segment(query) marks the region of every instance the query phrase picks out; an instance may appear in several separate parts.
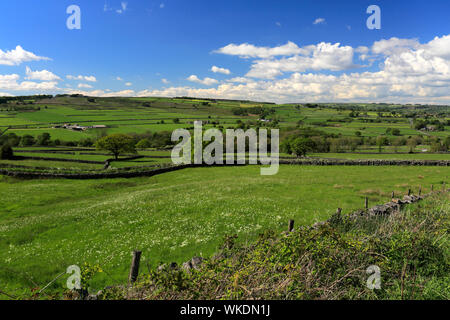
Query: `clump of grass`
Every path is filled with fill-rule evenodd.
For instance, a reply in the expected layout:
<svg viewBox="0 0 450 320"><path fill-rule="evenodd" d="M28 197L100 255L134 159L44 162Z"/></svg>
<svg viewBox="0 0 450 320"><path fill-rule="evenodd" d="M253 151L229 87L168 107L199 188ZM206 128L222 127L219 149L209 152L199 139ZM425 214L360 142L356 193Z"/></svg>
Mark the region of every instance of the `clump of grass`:
<svg viewBox="0 0 450 320"><path fill-rule="evenodd" d="M366 190L361 190L360 193L364 195L369 195L385 197L389 196L389 193L382 191L384 190L378 189L364 189Z"/></svg>

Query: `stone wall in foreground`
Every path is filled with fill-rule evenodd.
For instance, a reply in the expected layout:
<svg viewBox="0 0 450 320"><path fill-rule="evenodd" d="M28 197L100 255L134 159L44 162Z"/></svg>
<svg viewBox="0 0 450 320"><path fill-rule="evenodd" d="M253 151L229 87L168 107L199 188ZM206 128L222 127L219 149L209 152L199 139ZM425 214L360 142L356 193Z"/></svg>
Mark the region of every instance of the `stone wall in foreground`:
<svg viewBox="0 0 450 320"><path fill-rule="evenodd" d="M79 173L52 172L51 169L42 171L37 168L30 167L27 169L34 169L37 171L27 170L16 170L6 167L0 168L0 174L22 178L56 178L79 179L93 179L116 178L126 178L152 176L168 172L185 169L185 168L202 167L237 166L245 166L236 164L232 165L208 165L204 164L200 165L190 164L184 165L170 165L160 168L150 168L141 170L137 166L136 170L124 171L102 170ZM450 166L450 160L338 160L316 159L297 159L295 160L280 160L280 164L293 165L338 166ZM86 161L78 161L83 162L94 163Z"/></svg>

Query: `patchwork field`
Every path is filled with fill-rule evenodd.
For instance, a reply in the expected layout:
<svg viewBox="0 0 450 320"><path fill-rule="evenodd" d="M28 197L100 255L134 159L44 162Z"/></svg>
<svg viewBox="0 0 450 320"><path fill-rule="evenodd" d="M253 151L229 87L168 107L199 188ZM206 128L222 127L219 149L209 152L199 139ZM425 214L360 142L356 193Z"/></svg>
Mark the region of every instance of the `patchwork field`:
<svg viewBox="0 0 450 320"><path fill-rule="evenodd" d="M383 153L378 154L374 153L366 153L368 154L360 153L313 153L308 156L313 157L323 158L346 159L375 159L398 160L450 160L450 153L433 154L431 153L417 153L413 154L403 153L402 154L398 153L383 154Z"/></svg>
<svg viewBox="0 0 450 320"><path fill-rule="evenodd" d="M0 175L0 289L19 297L31 297L34 288L41 288L60 275L45 291L44 295L63 291L67 277L64 273L67 267L74 264L101 271L92 279L91 288L103 288L108 285L126 283L132 250L138 249L143 251L141 268L152 270L162 263L182 263L195 256L208 257L215 252L225 236L237 234L241 243L251 242L264 230L285 231L289 219L295 219L296 225L307 225L329 218L340 206L345 214L362 207L367 196L370 206L390 200L392 190L398 195L406 194L407 190L427 192L432 184L438 189L449 180L450 170L446 167L410 166L319 166L282 165L277 176L261 176L258 165L242 167L190 168L145 178L82 180L44 179L18 179ZM425 160L450 160L449 112L442 106L363 104L293 104L279 105L261 102L187 98L98 98L62 95L10 100L0 106L0 169L6 174L25 172L32 174L74 174L116 172L142 172L171 164L171 131L182 128L192 131L194 120L202 120L204 129L280 129L280 156L283 160L298 158ZM114 162L111 147L102 147L97 143L113 134L128 134L128 144Z"/></svg>
<svg viewBox="0 0 450 320"><path fill-rule="evenodd" d="M104 272L98 274L92 283L94 287L125 283L132 250L139 249L143 251L142 268L154 267L161 263L183 262L195 255L209 256L215 251L225 235L238 234L241 241L251 240L266 229L285 230L288 219L295 219L296 224L308 224L326 219L340 206L345 213L362 207L367 195L370 204L382 203L390 198L392 190L398 195L406 193L408 188L417 191L420 185L426 193L432 184L437 188L449 179L449 169L445 167L324 167L283 165L276 176L260 176L258 166L187 169L147 178L90 180L19 180L6 177L0 177L0 196L2 203L0 214L0 281L4 290L9 293L29 295L31 288L44 285L63 272L70 265L87 263L100 266ZM47 289L49 293L62 289L67 277L63 276Z"/></svg>
<svg viewBox="0 0 450 320"><path fill-rule="evenodd" d="M34 102L32 109L0 109L0 129L9 127L8 132L20 135L28 134L37 135L49 131L54 139L71 140L78 140L88 137L96 137L97 130L89 130L82 132L77 132L61 129L54 129L53 126L67 123L83 125L107 125L107 133L138 133L148 131L156 132L161 131L170 131L174 129L188 127L193 120L214 121L225 127L234 126L238 120L244 121L260 119L259 114L252 114L251 108L273 108L275 112L267 115L267 119L278 120L280 128L286 128L298 125L299 120L304 125L316 127L327 133L353 137L357 131L366 137L376 137L380 135L393 136L386 132L386 128L399 129L401 135L407 136L422 135L446 137L450 128L446 126L447 133L442 131L421 132L411 127L410 119L405 116L409 113L423 110L412 106L407 107L394 105L387 106L358 104L354 105L346 105L324 104L311 107L298 107L294 105L278 105L254 102L204 100L200 99L142 98L96 98L94 102L90 102L84 97L71 97L67 96L41 100ZM350 117L352 108L379 108L381 112L370 111L362 112L359 117ZM235 115L234 109L244 109L251 111L247 114ZM450 119L447 114L442 120ZM173 119L178 119L179 123L175 124ZM385 109L392 110L386 113Z"/></svg>

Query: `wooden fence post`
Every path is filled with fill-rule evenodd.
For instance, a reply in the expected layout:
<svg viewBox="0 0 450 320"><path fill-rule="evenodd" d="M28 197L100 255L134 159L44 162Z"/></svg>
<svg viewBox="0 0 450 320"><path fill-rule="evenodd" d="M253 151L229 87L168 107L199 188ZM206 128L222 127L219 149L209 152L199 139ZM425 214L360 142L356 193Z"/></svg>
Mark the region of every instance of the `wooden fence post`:
<svg viewBox="0 0 450 320"><path fill-rule="evenodd" d="M130 284L134 283L137 279L139 274L139 269L141 254L143 252L139 251L133 251L132 263L131 264L129 278L129 284Z"/></svg>
<svg viewBox="0 0 450 320"><path fill-rule="evenodd" d="M409 187L408 192L408 196L412 195L411 194L411 189Z"/></svg>
<svg viewBox="0 0 450 320"><path fill-rule="evenodd" d="M368 207L368 197L365 197L365 208L367 211Z"/></svg>
<svg viewBox="0 0 450 320"><path fill-rule="evenodd" d="M393 191L392 190L391 199L394 199L395 197L395 192Z"/></svg>
<svg viewBox="0 0 450 320"><path fill-rule="evenodd" d="M288 231L289 233L293 231L294 227L294 220L289 220Z"/></svg>
<svg viewBox="0 0 450 320"><path fill-rule="evenodd" d="M418 195L421 196L422 190L421 185L419 188Z"/></svg>
<svg viewBox="0 0 450 320"><path fill-rule="evenodd" d="M433 192L433 185L431 185L431 192Z"/></svg>

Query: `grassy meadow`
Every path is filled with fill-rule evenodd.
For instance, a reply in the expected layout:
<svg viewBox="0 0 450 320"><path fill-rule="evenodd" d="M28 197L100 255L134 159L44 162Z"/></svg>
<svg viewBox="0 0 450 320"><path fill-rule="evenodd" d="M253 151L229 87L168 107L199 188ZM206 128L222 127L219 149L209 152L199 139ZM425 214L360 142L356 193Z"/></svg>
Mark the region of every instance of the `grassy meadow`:
<svg viewBox="0 0 450 320"><path fill-rule="evenodd" d="M295 219L296 224L305 225L328 218L340 206L345 213L362 207L366 196L372 205L390 200L391 190L403 195L411 187L413 191L422 186L423 192L427 192L433 183L438 189L441 183L448 182L450 170L445 167L343 167L335 166L325 167L282 165L277 176L261 176L257 166L208 168L192 168L147 178L91 180L21 180L5 177L0 178L0 196L2 203L0 214L0 280L4 291L17 295L31 295L31 288L43 286L65 270L70 265L87 263L100 266L103 270L93 281L94 288L126 282L132 249L143 250L142 267L146 269L162 263L176 262L180 264L195 255L211 256L226 235L237 234L242 242L250 241L266 229L283 231L289 219ZM67 276L63 276L48 288L48 293L62 290Z"/></svg>
<svg viewBox="0 0 450 320"><path fill-rule="evenodd" d="M380 135L393 136L386 132L386 128L399 129L402 136L410 136L421 135L441 137L447 137L450 127L446 125L446 131L420 132L411 127L410 121L405 114L409 112L416 112L420 108L390 105L389 109L398 113L368 111L355 118L351 119L351 107L366 107L386 109L384 106L359 104L338 106L334 104L323 104L314 108L251 102L172 98L96 98L94 102L88 102L87 97L71 97L67 96L35 101L33 106L35 110L24 110L0 109L0 130L8 128L8 133L14 133L21 136L27 134L36 136L45 132L49 132L53 139L70 140L78 140L96 136L99 131L94 129L78 132L62 129L54 129L53 125L67 123L83 125L107 125L107 133L135 133L169 131L179 128L191 127L194 120L213 121L224 127L234 127L238 120L246 122L259 119L258 114L235 115L233 109L258 107L265 108L273 108L275 112L266 117L278 120L280 128L289 128L297 125L300 120L303 125L315 127L327 133L352 137L359 131L363 137L376 137ZM441 120L449 120L448 114ZM178 119L180 123L174 123L174 119ZM212 127L206 124L205 128Z"/></svg>
<svg viewBox="0 0 450 320"><path fill-rule="evenodd" d="M403 208L388 215L351 218L336 214L330 219L315 228L300 227L287 234L269 230L259 235L257 239L248 243L236 242L235 237L228 237L212 258L204 260L199 268L188 273L181 269L172 269L168 266L141 275L133 288L114 287L103 290L96 296L100 300L122 299L137 300L170 299L193 300L297 300L449 300L450 293L448 267L449 237L448 233L450 202L450 194L434 193L431 197ZM379 266L381 286L374 290L368 288L367 266ZM66 297L75 298L69 292Z"/></svg>

